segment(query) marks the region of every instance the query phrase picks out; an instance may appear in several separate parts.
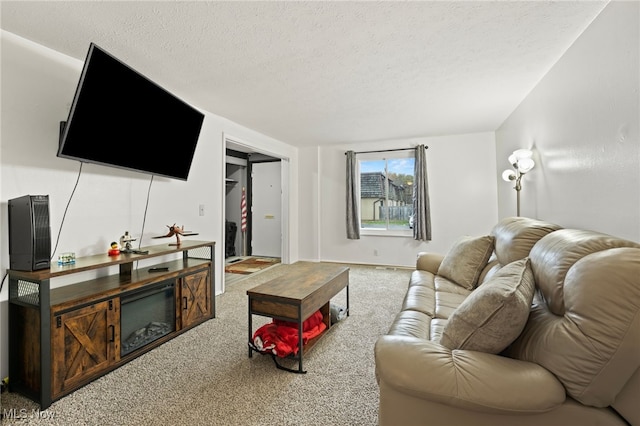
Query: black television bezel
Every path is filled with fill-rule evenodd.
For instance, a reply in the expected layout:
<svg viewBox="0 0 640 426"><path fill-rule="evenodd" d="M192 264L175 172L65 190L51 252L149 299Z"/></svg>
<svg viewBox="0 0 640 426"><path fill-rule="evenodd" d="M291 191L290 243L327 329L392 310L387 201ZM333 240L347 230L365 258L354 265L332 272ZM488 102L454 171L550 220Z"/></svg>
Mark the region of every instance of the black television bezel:
<svg viewBox="0 0 640 426"><path fill-rule="evenodd" d="M67 120L60 123L60 130L57 157L67 159L109 167L185 181L187 181L192 166L204 119L204 114L153 81L96 44L91 41L75 92ZM194 133L186 173L174 173L160 172L156 169L147 167L124 165L113 162L102 161L82 156L71 155L64 152L65 146L69 132L74 123L73 121L77 111L79 99L83 93L86 76L92 65L91 60L95 50L105 55L133 76L140 78L153 87L160 93L186 108L194 114L194 120L199 121L198 130ZM170 158L161 158L156 161L171 161ZM163 156L150 153L156 158ZM166 147L161 145L159 148L164 151ZM115 127L119 123L113 123Z"/></svg>

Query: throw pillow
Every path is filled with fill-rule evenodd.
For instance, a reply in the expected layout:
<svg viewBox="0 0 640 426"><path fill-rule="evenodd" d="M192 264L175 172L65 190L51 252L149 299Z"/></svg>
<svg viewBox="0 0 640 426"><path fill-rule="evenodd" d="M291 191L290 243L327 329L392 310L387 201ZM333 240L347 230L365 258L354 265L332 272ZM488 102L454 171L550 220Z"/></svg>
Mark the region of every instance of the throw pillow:
<svg viewBox="0 0 640 426"><path fill-rule="evenodd" d="M464 349L496 354L501 352L515 340L521 333L528 319L529 313L535 290L535 284L529 258L525 258L506 265L489 280L481 285L466 298L450 316L444 328L440 343L450 349Z"/></svg>
<svg viewBox="0 0 640 426"><path fill-rule="evenodd" d="M479 277L483 269L486 265L494 249L494 236L483 236L481 237L464 237L458 240L445 256L440 265L437 274L452 281L461 286L469 290L473 290L477 285Z"/></svg>

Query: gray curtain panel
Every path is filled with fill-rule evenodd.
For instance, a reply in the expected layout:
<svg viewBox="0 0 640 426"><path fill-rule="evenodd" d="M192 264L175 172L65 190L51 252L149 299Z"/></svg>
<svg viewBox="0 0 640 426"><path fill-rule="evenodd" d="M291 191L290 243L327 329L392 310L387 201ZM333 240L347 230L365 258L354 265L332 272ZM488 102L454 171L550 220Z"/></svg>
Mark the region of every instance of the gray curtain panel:
<svg viewBox="0 0 640 426"><path fill-rule="evenodd" d="M346 151L346 219L347 239L360 239L360 233L359 218L356 182L356 155L354 151Z"/></svg>
<svg viewBox="0 0 640 426"><path fill-rule="evenodd" d="M426 156L426 149L424 145L420 145L415 148L415 163L414 176L415 182L414 186L413 199L414 223L413 230L413 238L416 240L431 241L431 225L427 171Z"/></svg>

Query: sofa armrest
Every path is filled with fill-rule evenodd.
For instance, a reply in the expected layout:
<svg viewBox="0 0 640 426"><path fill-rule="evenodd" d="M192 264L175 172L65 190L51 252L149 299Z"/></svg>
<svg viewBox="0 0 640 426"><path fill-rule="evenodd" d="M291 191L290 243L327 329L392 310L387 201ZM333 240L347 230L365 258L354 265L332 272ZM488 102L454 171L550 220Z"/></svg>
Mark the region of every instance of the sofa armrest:
<svg viewBox="0 0 640 426"><path fill-rule="evenodd" d="M417 270L422 270L436 274L441 263L445 256L437 253L425 252L421 252L417 254L416 267Z"/></svg>
<svg viewBox="0 0 640 426"><path fill-rule="evenodd" d="M385 335L378 339L375 346L376 368L376 376L379 382L383 381L400 392L416 397L469 410L506 414L539 413L551 410L564 402L566 396L564 387L550 372L537 364L496 355L473 351L461 350L452 351L442 345L427 340L404 336Z"/></svg>

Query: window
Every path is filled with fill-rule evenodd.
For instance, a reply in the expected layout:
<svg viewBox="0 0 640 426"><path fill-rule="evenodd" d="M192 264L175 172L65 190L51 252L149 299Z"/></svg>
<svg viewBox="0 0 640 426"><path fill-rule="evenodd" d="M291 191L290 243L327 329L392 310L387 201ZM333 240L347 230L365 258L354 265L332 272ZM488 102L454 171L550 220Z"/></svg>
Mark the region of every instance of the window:
<svg viewBox="0 0 640 426"><path fill-rule="evenodd" d="M409 235L412 224L413 202L414 164L414 154L413 150L364 154L358 154L360 218L360 228L368 234L376 233L403 235Z"/></svg>

